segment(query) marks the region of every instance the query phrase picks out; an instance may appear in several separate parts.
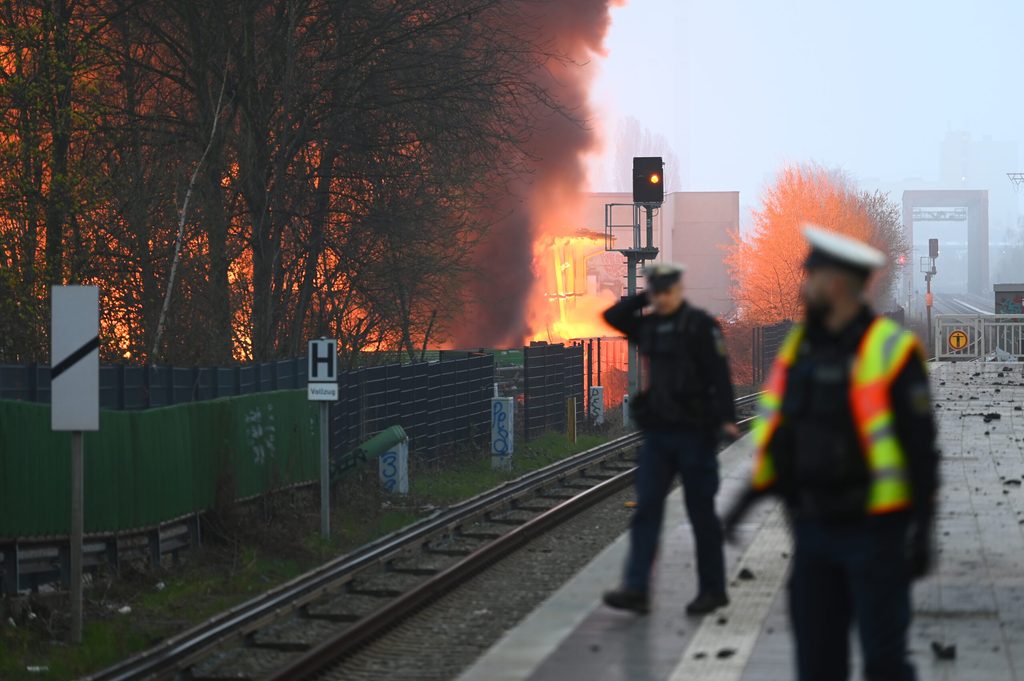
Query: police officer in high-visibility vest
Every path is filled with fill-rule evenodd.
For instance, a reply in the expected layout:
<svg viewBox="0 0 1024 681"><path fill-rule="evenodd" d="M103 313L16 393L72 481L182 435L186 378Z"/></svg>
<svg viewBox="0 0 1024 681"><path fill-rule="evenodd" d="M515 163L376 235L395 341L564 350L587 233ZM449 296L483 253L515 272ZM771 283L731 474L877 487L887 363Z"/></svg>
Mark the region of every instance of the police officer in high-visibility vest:
<svg viewBox="0 0 1024 681"><path fill-rule="evenodd" d="M783 500L792 523L795 546L789 583L789 606L795 640L799 681L835 681L849 678L849 626L856 621L864 663L864 677L870 681L905 681L917 678L907 656L907 633L911 618L911 582L929 571L938 463L933 416L923 349L916 337L888 318L876 316L864 301L864 290L871 273L885 265L884 253L859 241L811 226L804 230L811 247L802 294L807 316L803 324L796 324L784 342L770 374L751 436L756 449L752 482L725 517L726 535L731 536L750 504L761 495L774 494Z"/></svg>

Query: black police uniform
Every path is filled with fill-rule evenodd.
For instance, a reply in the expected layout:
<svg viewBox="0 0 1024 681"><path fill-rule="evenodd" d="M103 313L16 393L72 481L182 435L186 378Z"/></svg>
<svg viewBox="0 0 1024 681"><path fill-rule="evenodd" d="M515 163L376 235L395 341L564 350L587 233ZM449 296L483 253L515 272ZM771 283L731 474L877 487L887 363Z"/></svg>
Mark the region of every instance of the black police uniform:
<svg viewBox="0 0 1024 681"><path fill-rule="evenodd" d="M624 299L604 313L607 323L624 333L648 361L647 388L631 400L633 420L645 433L636 479L637 508L632 521L630 551L623 588L642 597L643 605L632 609L644 610L664 512L664 501L674 476L681 476L687 510L695 538L699 587L698 600L691 604L691 612L707 611L726 602L722 530L713 502L720 483L716 451L718 430L723 422L735 422L733 392L722 333L717 321L704 311L686 303L673 315L641 314L648 300L645 293Z"/></svg>
<svg viewBox="0 0 1024 681"><path fill-rule="evenodd" d="M916 357L908 361L889 389L896 431L905 454L913 501L912 510L873 516L865 515L869 473L849 403L851 364L875 315L866 306L840 333L831 333L822 326L811 322L788 374L780 425L769 444L778 480L770 491L783 499L792 520L795 548L789 584L790 611L797 645L798 679L809 681L846 679L849 672L849 627L856 619L863 653L866 678L870 681L909 681L917 678L906 657L906 638L911 616L910 581L928 570L938 457L927 375L923 362ZM730 530L756 493L749 489L741 503L727 514L726 525Z"/></svg>

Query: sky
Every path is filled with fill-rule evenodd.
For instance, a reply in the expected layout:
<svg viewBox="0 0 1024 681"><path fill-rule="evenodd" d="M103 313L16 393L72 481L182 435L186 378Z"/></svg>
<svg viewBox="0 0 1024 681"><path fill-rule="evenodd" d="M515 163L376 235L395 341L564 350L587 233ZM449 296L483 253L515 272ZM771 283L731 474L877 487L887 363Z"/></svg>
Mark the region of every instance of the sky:
<svg viewBox="0 0 1024 681"><path fill-rule="evenodd" d="M906 178L918 178L929 188L941 186L940 148L949 133L964 131L974 140L991 137L1015 160L1024 129L1024 53L1018 48L1024 33L1024 0L816 0L632 0L615 10L592 95L606 138L613 140L615 123L628 115L667 138L682 163L682 190L739 190L745 214L756 205L759 193L785 163L812 161L846 170L863 188L902 192ZM998 161L974 160L970 177L961 178L962 186L973 189L998 188L1004 211L993 205L993 219L1015 220L1017 201L1004 174L1024 168L998 167L1010 163L1005 152ZM591 181L594 191L607 188L613 145L607 143L604 154L594 162Z"/></svg>

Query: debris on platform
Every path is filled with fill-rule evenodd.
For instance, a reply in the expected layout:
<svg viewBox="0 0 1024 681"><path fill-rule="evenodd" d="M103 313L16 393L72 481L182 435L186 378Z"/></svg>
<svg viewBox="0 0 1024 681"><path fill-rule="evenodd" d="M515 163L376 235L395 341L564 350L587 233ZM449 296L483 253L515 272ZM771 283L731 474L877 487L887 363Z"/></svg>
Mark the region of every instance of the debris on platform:
<svg viewBox="0 0 1024 681"><path fill-rule="evenodd" d="M698 652L694 654L694 659L705 659L708 655L704 652Z"/></svg>
<svg viewBox="0 0 1024 681"><path fill-rule="evenodd" d="M717 659L727 659L732 657L737 651L733 648L723 648L718 651L716 655Z"/></svg>
<svg viewBox="0 0 1024 681"><path fill-rule="evenodd" d="M1009 486L1021 486L1022 482L1020 479L1008 479L1003 482L1004 485Z"/></svg>
<svg viewBox="0 0 1024 681"><path fill-rule="evenodd" d="M740 570L738 574L738 579L746 581L750 581L755 579L755 575L752 571L745 567Z"/></svg>
<svg viewBox="0 0 1024 681"><path fill-rule="evenodd" d="M1001 414L995 412L991 412L983 415L984 422L988 423L994 420L1001 420Z"/></svg>
<svg viewBox="0 0 1024 681"><path fill-rule="evenodd" d="M1005 362L1010 362L1017 361L1017 357L1014 355L999 347L997 347L994 353L986 354L985 361L990 362L996 361ZM1006 370L1005 366L1003 370Z"/></svg>
<svg viewBox="0 0 1024 681"><path fill-rule="evenodd" d="M955 644L944 644L937 641L933 641L931 647L936 658L942 660L951 660L956 659L956 648Z"/></svg>
<svg viewBox="0 0 1024 681"><path fill-rule="evenodd" d="M724 616L719 616L716 622L718 626L723 626L728 623L728 618Z"/></svg>

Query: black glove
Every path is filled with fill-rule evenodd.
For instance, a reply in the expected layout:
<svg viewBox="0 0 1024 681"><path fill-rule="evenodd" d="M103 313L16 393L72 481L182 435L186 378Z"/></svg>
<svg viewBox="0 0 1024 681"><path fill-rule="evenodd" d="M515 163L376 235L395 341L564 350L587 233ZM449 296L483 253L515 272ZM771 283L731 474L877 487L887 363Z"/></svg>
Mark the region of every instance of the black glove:
<svg viewBox="0 0 1024 681"><path fill-rule="evenodd" d="M931 523L923 521L916 524L911 532L908 561L909 572L912 580L916 580L925 577L932 569L932 542Z"/></svg>
<svg viewBox="0 0 1024 681"><path fill-rule="evenodd" d="M758 492L749 486L741 495L734 500L724 515L722 523L723 527L723 533L725 540L731 544L736 543L735 531L737 526L740 524L750 508L760 495Z"/></svg>

